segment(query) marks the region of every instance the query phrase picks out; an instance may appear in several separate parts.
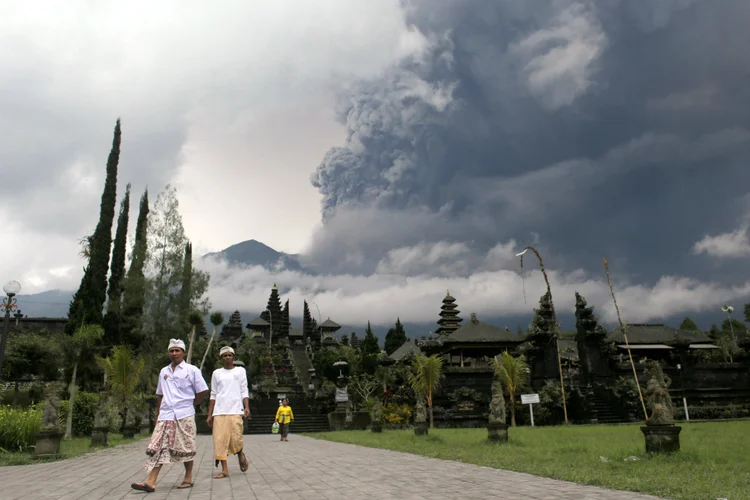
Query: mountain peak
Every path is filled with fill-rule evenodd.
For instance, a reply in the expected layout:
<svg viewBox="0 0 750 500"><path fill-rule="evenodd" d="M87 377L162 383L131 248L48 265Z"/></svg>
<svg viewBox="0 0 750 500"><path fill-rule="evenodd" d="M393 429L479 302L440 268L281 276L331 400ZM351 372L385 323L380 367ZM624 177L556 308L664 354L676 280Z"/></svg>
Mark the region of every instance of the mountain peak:
<svg viewBox="0 0 750 500"><path fill-rule="evenodd" d="M209 253L203 256L204 259L210 257L222 259L226 261L230 267L238 267L261 266L267 269L278 270L283 269L295 271L304 271L298 260L296 255L292 255L277 251L265 244L254 239L250 239L230 246L218 252Z"/></svg>

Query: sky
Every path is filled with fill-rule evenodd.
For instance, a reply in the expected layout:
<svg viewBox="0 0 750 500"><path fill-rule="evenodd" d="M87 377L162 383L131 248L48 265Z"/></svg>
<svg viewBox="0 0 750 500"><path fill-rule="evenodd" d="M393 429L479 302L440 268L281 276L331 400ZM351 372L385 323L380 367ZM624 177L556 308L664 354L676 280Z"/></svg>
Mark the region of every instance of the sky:
<svg viewBox="0 0 750 500"><path fill-rule="evenodd" d="M557 306L569 311L579 290L608 322L616 321L601 259L607 256L623 316L632 323L714 311L750 300L750 201L747 162L750 157L750 31L750 4L743 0L414 0L279 2L91 2L70 1L31 6L0 1L0 166L6 174L0 188L3 247L0 275L20 280L26 293L76 288L82 275L77 240L94 229L114 120L122 117L123 137L119 186L131 181L136 197L147 186L154 195L169 181L177 187L186 230L199 254L252 238L299 257L314 274L228 268L222 261L202 263L212 273L211 300L218 309L262 309L273 281L288 288L296 304L306 297L339 322L433 321L446 288L469 310L494 317L529 311L544 289L535 261L527 254L522 275L516 252L534 244L545 260Z"/></svg>

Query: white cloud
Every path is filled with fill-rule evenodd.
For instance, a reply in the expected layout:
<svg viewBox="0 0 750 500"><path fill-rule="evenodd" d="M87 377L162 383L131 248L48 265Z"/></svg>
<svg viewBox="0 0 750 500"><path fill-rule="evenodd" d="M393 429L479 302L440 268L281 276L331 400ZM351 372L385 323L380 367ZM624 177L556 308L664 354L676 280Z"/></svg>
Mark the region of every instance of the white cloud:
<svg viewBox="0 0 750 500"><path fill-rule="evenodd" d="M123 138L119 175L121 196L126 182L132 181L135 200L147 185L153 198L168 181L177 185L187 234L199 247L216 250L250 237L262 240L281 250L296 252L305 244L319 219L319 195L309 184L309 175L329 146L344 141L345 132L331 111L335 91L355 80L380 74L396 60L422 51L428 43L420 33L406 25L400 1L333 0L324 2L218 0L209 4L193 1L127 2L47 1L33 3L4 2L0 8L0 86L0 146L2 171L13 171L0 185L0 213L12 209L17 226L11 234L21 249L12 265L7 258L0 261L0 276L18 275L20 269L33 274L39 287L53 283L45 269L78 268L75 240L94 230L115 118L123 117ZM439 89L421 89L438 105L445 97ZM56 247L56 253L37 250L39 244ZM131 202L133 224L138 205Z"/></svg>
<svg viewBox="0 0 750 500"><path fill-rule="evenodd" d="M737 258L750 256L750 236L748 233L749 228L748 224L744 224L739 228L734 231L720 234L714 236L706 235L694 244L693 251L696 254L705 254L712 257L719 258Z"/></svg>
<svg viewBox="0 0 750 500"><path fill-rule="evenodd" d="M527 269L525 276L526 304L523 295L524 284L519 271L518 248L513 241L495 246L484 259L496 264L495 270L477 270L468 276L435 277L423 275L407 276L396 273L380 273L367 276L346 274L314 276L295 272L270 273L259 266L238 269L228 268L224 262L215 260L204 261L200 264L211 273L210 297L216 309L259 312L264 308L273 282L290 291L282 295L290 300L293 316L301 316L303 300L317 303L323 319L330 317L341 324L360 325L368 321L381 325L390 324L398 317L407 322L433 322L437 320L441 301L447 288L457 298L459 308L467 318L472 311L485 318L524 314L530 316L544 290L544 281L539 271ZM616 284L615 288L623 319L629 322L646 322L678 315L716 309L720 304L750 296L750 281L737 288L701 282L689 278L665 276L652 285L636 284ZM593 277L580 270L564 273L548 269L554 301L559 311L574 312L576 290L585 296L605 323L614 324L617 320L605 276ZM442 242L435 245L420 244L412 248L402 248L388 256L412 270L413 256L422 255L428 260L438 260L450 254L463 255L464 248ZM509 267L500 270L498 264ZM575 325L562 325L569 329Z"/></svg>

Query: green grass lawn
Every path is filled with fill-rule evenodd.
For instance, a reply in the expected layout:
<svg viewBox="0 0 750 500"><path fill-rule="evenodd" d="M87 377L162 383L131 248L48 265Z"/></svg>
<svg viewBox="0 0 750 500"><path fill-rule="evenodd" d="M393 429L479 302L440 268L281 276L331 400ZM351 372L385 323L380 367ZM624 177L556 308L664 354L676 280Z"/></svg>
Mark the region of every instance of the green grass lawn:
<svg viewBox="0 0 750 500"><path fill-rule="evenodd" d="M91 437L82 437L69 440L62 440L61 445L61 455L60 459L65 459L79 456L91 451L102 449L101 447L90 447ZM0 452L0 466L21 465L54 461L56 459L34 459L33 453L25 452ZM133 442L137 440L147 438L147 436L136 435L134 439L125 439L120 434L108 434L108 443L110 447Z"/></svg>
<svg viewBox="0 0 750 500"><path fill-rule="evenodd" d="M750 421L682 424L681 451L675 455L649 457L645 452L644 439L638 425L604 426L570 426L509 429L511 441L501 444L487 442L487 429L431 429L428 437L416 437L412 431L385 431L381 434L364 431L348 431L314 434L308 436L339 442L413 453L435 458L452 460L610 488L640 492L680 500L732 499L749 498L750 483ZM624 461L629 456L639 457L638 461ZM611 462L602 462L601 456L608 458Z"/></svg>

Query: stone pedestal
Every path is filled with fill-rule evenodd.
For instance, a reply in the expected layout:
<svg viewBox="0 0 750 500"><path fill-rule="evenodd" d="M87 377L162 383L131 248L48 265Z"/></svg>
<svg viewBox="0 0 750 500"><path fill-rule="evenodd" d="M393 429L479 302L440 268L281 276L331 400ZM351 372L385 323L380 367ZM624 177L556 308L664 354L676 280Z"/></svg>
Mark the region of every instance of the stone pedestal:
<svg viewBox="0 0 750 500"><path fill-rule="evenodd" d="M487 425L488 434L488 440L495 442L508 442L508 425L504 423L500 422L494 422Z"/></svg>
<svg viewBox="0 0 750 500"><path fill-rule="evenodd" d="M344 412L335 411L328 414L329 427L331 431L340 431L345 429L345 425L346 415Z"/></svg>
<svg viewBox="0 0 750 500"><path fill-rule="evenodd" d="M123 438L130 439L134 438L134 437L136 433L136 427L133 425L128 425L124 427L123 428L122 434Z"/></svg>
<svg viewBox="0 0 750 500"><path fill-rule="evenodd" d="M43 430L35 435L36 443L34 454L35 458L56 458L60 456L60 445L62 437L62 433L54 429L50 429L46 430Z"/></svg>
<svg viewBox="0 0 750 500"><path fill-rule="evenodd" d="M680 446L679 435L682 427L673 425L654 425L652 426L646 425L641 427L641 431L643 432L645 439L646 452L656 454L674 453L680 450Z"/></svg>
<svg viewBox="0 0 750 500"><path fill-rule="evenodd" d="M371 425L371 431L375 433L382 433L383 429L383 423L381 422L372 422Z"/></svg>
<svg viewBox="0 0 750 500"><path fill-rule="evenodd" d="M108 434L108 427L95 427L92 429L91 442L91 446L101 446L105 447L108 446L108 440L107 442Z"/></svg>
<svg viewBox="0 0 750 500"><path fill-rule="evenodd" d="M429 429L428 424L425 422L417 422L414 427L414 431L416 436L428 435Z"/></svg>

